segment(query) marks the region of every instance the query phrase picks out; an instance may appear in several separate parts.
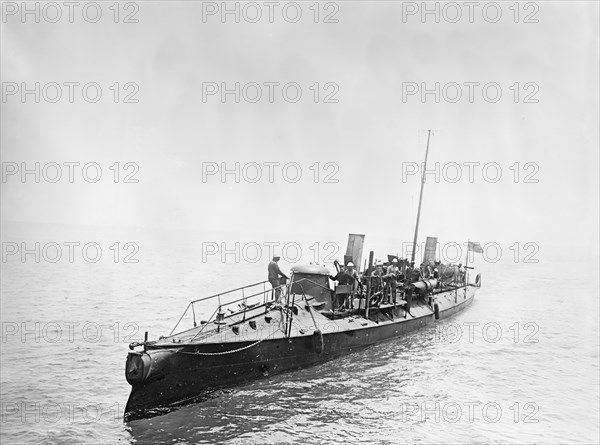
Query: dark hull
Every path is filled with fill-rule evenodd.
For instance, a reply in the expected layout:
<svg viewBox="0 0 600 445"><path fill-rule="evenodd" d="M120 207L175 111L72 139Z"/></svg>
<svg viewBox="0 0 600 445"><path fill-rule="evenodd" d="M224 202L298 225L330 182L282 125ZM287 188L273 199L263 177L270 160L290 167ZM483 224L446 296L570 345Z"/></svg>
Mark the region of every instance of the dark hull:
<svg viewBox="0 0 600 445"><path fill-rule="evenodd" d="M289 371L313 366L353 352L383 341L402 336L437 321L432 311L428 310L426 315L405 319L403 309L399 307L389 314L395 321L362 328L357 322L357 328L340 331L333 322L321 326L322 337L316 334L286 338L270 339L257 343L252 341L224 344L202 344L155 348L149 347L147 353L152 356L161 355L160 364L156 366L147 380L133 386L125 411L125 421L161 414L174 406L198 400L215 390ZM470 305L474 297L474 288L472 293L458 299L457 303L439 310L439 319L449 317ZM422 301L421 307L428 307Z"/></svg>

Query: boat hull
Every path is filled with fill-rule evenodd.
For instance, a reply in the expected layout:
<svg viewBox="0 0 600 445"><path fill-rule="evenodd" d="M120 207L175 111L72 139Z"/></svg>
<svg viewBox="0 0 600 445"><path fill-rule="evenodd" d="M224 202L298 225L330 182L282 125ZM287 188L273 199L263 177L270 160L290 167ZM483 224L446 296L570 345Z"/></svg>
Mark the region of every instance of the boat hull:
<svg viewBox="0 0 600 445"><path fill-rule="evenodd" d="M400 307L393 308L385 317L392 320L373 325L362 326L360 317L347 322L357 324L341 330L335 322L322 324L319 330L298 336L222 344L209 343L155 348L151 348L141 353L130 353L126 369L131 369L131 360L146 361L147 365L139 382L132 382L132 389L125 411L125 420L129 421L168 412L175 406L200 400L216 390L290 371L309 367L334 359L383 341L400 337L437 321L434 309L422 301L421 306L423 315L404 318L404 310ZM438 315L439 319L447 318L469 306L473 301L475 289L470 287L464 292L452 293L454 301L439 308Z"/></svg>

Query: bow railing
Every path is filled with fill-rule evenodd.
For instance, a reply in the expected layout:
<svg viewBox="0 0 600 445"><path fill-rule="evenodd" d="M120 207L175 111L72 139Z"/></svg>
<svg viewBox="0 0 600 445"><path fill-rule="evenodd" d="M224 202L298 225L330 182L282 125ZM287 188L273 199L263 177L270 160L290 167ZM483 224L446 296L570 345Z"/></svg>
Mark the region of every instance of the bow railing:
<svg viewBox="0 0 600 445"><path fill-rule="evenodd" d="M171 331L169 336L173 335L185 317L191 312L194 327L197 327L196 312L196 306L207 301L216 299L218 302L218 306L206 323L210 322L222 308L233 304L242 302L245 307L249 299L262 295L264 296L262 304L267 303L267 295L274 292L277 288L271 289L266 289L267 280L263 281L244 286L191 301L188 305L176 324ZM262 286L262 291L258 292L255 291ZM281 285L278 288L281 288L287 285ZM235 300L227 301L232 298L233 296Z"/></svg>
<svg viewBox="0 0 600 445"><path fill-rule="evenodd" d="M268 281L260 282L219 293L206 297L191 301L168 336L178 335L192 328L188 328L176 333L177 329L187 315L191 312L194 328L198 326L196 318L196 304L215 299L219 302L209 318L201 321L201 328L193 335L192 341L205 333L207 326L211 325L213 330L219 330L221 324L226 324L225 319L242 315L241 319L234 321L232 325L243 323L248 312L264 308L264 314L268 312L270 307L279 302L283 302L282 306L293 307L295 303L295 294L290 292L293 284L299 284L304 281L309 282L325 289L331 290L307 278L294 281L292 276L292 281L270 289L265 288ZM289 332L290 315L286 309L286 332ZM230 299L236 292L242 295L237 298ZM231 309L231 306L236 304L240 306L235 310ZM257 292L249 293L258 289L260 285L264 288ZM303 298L308 301L306 296L302 290Z"/></svg>

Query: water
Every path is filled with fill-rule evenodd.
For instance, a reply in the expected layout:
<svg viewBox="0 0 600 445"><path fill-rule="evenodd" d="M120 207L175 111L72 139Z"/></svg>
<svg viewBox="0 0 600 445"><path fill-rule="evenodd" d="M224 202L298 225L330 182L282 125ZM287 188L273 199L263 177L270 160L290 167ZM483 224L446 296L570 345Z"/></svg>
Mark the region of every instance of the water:
<svg viewBox="0 0 600 445"><path fill-rule="evenodd" d="M152 230L101 229L80 227L3 225L3 241L99 242L104 256L95 264L84 261L76 249L74 262L20 261L16 255L2 264L2 360L1 365L2 441L6 443L303 443L598 443L599 391L598 344L598 259L578 252L574 261L565 261L565 254L541 247L538 264L515 263L506 255L496 264L482 264L483 286L471 307L451 319L409 335L310 369L273 377L217 394L203 403L188 406L163 416L123 424L122 414L130 389L123 375L128 342L142 340L146 329L152 338L168 333L191 298L263 279L267 264L202 262L199 252L200 235ZM139 244L138 263L123 263L124 243L134 240ZM119 262L114 262L114 250L120 251ZM120 248L108 249L117 240Z"/></svg>

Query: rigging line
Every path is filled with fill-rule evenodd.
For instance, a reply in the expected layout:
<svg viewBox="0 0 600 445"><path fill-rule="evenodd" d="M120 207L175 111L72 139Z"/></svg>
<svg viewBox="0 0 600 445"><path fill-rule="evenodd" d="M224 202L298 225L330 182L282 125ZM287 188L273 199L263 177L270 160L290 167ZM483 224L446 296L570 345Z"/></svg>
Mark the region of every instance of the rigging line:
<svg viewBox="0 0 600 445"><path fill-rule="evenodd" d="M216 356L221 355L225 355L234 353L239 352L243 350L251 348L257 345L263 341L268 339L277 332L282 330L278 327L272 334L253 343L249 345L233 350L221 352L209 353L194 352L178 351L178 353L194 355Z"/></svg>

